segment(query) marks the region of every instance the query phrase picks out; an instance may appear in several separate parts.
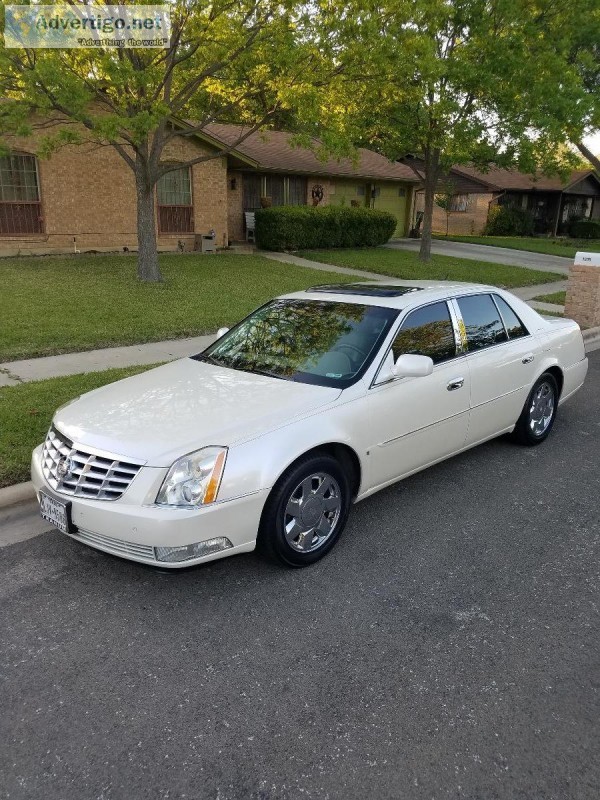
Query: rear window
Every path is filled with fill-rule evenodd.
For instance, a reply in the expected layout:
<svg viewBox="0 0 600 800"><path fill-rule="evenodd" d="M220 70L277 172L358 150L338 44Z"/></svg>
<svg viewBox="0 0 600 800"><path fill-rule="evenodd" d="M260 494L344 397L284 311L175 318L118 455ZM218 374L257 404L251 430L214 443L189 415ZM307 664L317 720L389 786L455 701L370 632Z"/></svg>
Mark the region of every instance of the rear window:
<svg viewBox="0 0 600 800"><path fill-rule="evenodd" d="M506 330L510 340L528 335L528 332L522 322L507 302L501 297L497 295L493 295L503 319Z"/></svg>
<svg viewBox="0 0 600 800"><path fill-rule="evenodd" d="M490 294L472 295L458 298L457 302L465 325L467 344L467 348L469 352L480 350L508 340L505 328L497 308Z"/></svg>

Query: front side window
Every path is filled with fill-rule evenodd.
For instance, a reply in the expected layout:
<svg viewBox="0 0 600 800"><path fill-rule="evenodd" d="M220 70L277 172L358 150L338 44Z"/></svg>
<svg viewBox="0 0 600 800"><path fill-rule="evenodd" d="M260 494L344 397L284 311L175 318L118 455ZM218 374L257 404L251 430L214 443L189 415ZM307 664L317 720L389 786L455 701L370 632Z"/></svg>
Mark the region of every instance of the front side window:
<svg viewBox="0 0 600 800"><path fill-rule="evenodd" d="M506 301L498 295L494 295L494 299L502 316L503 321L510 340L528 335L528 332L524 325L517 315Z"/></svg>
<svg viewBox="0 0 600 800"><path fill-rule="evenodd" d="M454 357L456 353L456 345L453 327L446 302L439 302L418 309L410 313L402 324L400 331L396 337L392 346L394 361L402 354L416 354L431 357L436 364Z"/></svg>
<svg viewBox="0 0 600 800"><path fill-rule="evenodd" d="M377 353L399 312L395 309L361 304L291 299L277 299L257 310L194 359L225 367L294 381L341 388L349 386L362 376Z"/></svg>
<svg viewBox="0 0 600 800"><path fill-rule="evenodd" d="M492 297L488 294L473 295L457 298L457 302L464 322L467 342L467 348L469 352L476 351L508 340L504 326Z"/></svg>
<svg viewBox="0 0 600 800"><path fill-rule="evenodd" d="M159 231L163 233L188 233L194 231L192 192L191 183L191 170L188 166L172 170L161 177L157 183L157 192Z"/></svg>
<svg viewBox="0 0 600 800"><path fill-rule="evenodd" d="M33 155L21 154L11 154L0 158L0 235L16 235L42 233L43 229L39 184L36 159Z"/></svg>

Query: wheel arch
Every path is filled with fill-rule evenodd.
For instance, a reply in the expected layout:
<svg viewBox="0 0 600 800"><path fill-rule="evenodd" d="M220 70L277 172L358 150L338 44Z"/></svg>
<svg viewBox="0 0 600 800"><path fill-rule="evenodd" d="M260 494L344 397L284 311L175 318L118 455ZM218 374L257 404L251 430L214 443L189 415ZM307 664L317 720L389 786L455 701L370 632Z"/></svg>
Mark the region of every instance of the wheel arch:
<svg viewBox="0 0 600 800"><path fill-rule="evenodd" d="M363 474L362 465L359 457L355 450L347 444L341 442L334 441L318 444L308 449L297 456L284 467L278 477L276 483L291 469L300 461L308 457L315 455L325 454L335 458L343 469L349 471L349 478L352 500L358 495L360 488Z"/></svg>
<svg viewBox="0 0 600 800"><path fill-rule="evenodd" d="M558 364L553 364L546 367L536 380L537 381L543 374L548 373L552 375L555 379L557 383L558 389L558 397L560 398L562 391L564 383L564 374L561 368Z"/></svg>

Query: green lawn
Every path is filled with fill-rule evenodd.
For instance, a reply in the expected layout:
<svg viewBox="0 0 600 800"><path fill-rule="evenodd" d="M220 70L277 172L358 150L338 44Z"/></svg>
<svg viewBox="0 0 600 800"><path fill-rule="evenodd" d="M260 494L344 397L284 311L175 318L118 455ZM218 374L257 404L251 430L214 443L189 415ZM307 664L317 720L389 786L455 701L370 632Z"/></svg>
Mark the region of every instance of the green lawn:
<svg viewBox="0 0 600 800"><path fill-rule="evenodd" d="M100 372L64 377L0 388L0 418L3 422L0 426L0 487L9 485L29 479L30 458L33 448L43 441L56 408L78 395L119 379L147 370L150 366L139 366L122 369L114 369Z"/></svg>
<svg viewBox="0 0 600 800"><path fill-rule="evenodd" d="M600 240L586 240L552 239L533 237L502 237L480 236L459 236L451 235L447 237L437 234L436 239L494 246L573 258L577 251L583 251L600 252Z"/></svg>
<svg viewBox="0 0 600 800"><path fill-rule="evenodd" d="M566 295L566 291L561 291L550 294L535 296L533 299L539 301L554 304L561 305L565 304Z"/></svg>
<svg viewBox="0 0 600 800"><path fill-rule="evenodd" d="M223 254L219 255L162 255L160 260L165 282L157 285L141 284L136 278L135 256L102 256L23 258L0 259L0 362L28 357L191 336L214 331L224 325L230 325L273 296L319 283L351 281L349 277L282 264L259 256Z"/></svg>
<svg viewBox="0 0 600 800"><path fill-rule="evenodd" d="M387 275L406 280L427 279L438 280L473 281L509 288L564 280L564 275L505 265L438 255L432 255L427 265L420 261L416 252L387 248L371 249L329 250L304 251L298 255L321 262L347 267L356 268Z"/></svg>
<svg viewBox="0 0 600 800"><path fill-rule="evenodd" d="M563 318L565 313L561 312L547 311L540 311L538 312L539 314L540 312L541 316L551 317L558 317Z"/></svg>

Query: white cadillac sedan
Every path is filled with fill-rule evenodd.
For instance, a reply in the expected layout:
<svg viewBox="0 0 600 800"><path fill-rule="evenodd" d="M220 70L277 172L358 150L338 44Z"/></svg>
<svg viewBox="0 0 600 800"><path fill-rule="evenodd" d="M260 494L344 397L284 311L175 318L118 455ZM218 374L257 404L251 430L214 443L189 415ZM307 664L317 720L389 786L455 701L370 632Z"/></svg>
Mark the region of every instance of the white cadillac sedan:
<svg viewBox="0 0 600 800"><path fill-rule="evenodd" d="M381 283L319 286L272 300L227 331L203 352L104 387L77 398L57 411L46 439L33 453L32 476L43 516L67 535L101 550L147 564L183 567L259 548L289 567L307 566L324 556L341 536L352 503L433 464L509 431L523 445L537 445L550 434L558 407L582 386L588 368L581 332L573 320L545 319L516 297L493 287L465 284L424 289Z"/></svg>

